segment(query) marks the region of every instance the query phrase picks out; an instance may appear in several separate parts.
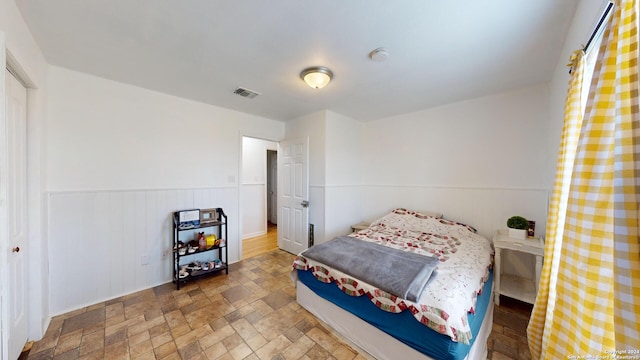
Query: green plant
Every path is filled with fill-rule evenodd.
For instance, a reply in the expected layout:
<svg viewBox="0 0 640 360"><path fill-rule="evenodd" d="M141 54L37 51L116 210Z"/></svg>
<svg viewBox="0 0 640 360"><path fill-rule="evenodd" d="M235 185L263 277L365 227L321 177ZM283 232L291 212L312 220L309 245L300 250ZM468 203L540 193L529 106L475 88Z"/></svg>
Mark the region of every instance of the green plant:
<svg viewBox="0 0 640 360"><path fill-rule="evenodd" d="M509 228L525 230L529 228L529 224L528 220L521 216L511 216L507 221L507 225Z"/></svg>

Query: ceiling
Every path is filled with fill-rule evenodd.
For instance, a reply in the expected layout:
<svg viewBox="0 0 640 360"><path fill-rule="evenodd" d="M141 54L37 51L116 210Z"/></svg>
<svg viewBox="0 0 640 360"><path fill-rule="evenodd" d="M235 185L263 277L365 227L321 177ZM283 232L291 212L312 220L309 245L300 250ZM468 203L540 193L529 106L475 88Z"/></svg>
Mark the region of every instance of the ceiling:
<svg viewBox="0 0 640 360"><path fill-rule="evenodd" d="M91 0L15 0L24 18L50 64L181 97L284 122L325 108L364 122L550 81L578 0L469 0L447 1L405 0L279 0L275 1L253 0ZM334 73L334 80L324 89L311 89L300 79L299 74L304 68L316 65L328 66ZM369 52L378 47L387 47L390 56L383 62L373 62L368 57ZM262 94L251 100L232 93L239 85Z"/></svg>

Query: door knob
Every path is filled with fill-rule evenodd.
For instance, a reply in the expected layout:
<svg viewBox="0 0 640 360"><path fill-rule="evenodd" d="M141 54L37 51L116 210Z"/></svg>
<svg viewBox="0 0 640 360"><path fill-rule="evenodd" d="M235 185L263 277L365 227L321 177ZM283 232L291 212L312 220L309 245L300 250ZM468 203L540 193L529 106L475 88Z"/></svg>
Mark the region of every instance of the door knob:
<svg viewBox="0 0 640 360"><path fill-rule="evenodd" d="M14 247L12 250L12 252L16 253L20 252L20 247Z"/></svg>
<svg viewBox="0 0 640 360"><path fill-rule="evenodd" d="M305 200L303 200L300 205L304 208L307 208L309 205L309 201Z"/></svg>

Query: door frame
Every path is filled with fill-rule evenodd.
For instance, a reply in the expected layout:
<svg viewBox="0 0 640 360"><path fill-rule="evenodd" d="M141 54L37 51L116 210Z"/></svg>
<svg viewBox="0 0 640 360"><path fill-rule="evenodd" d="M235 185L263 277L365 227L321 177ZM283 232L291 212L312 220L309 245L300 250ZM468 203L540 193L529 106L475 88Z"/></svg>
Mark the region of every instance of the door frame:
<svg viewBox="0 0 640 360"><path fill-rule="evenodd" d="M0 174L0 250L0 282L0 358L8 358L8 331L7 327L8 311L7 307L5 303L8 297L6 293L6 285L8 282L7 265L7 251L9 247L8 240L8 222L6 206L6 182L6 166L6 151L7 143L5 133L3 130L0 134ZM6 128L6 103L5 99L6 93L5 85L6 79L4 70L0 75L0 106L0 127ZM0 32L0 63L6 64L5 36L3 32Z"/></svg>
<svg viewBox="0 0 640 360"><path fill-rule="evenodd" d="M240 131L238 139L238 173L236 182L238 191L238 212L237 216L238 222L238 238L239 240L237 257L238 261L243 260L242 253L243 255L243 246L242 231L243 227L242 216L243 212L242 203L242 195L243 163L243 138L246 137L268 141L275 142L278 146L278 152L280 139L274 139L264 135L265 134L258 134L247 131ZM267 226L266 219L266 197L265 200L265 230ZM264 148L264 152L266 155L266 148ZM278 181L280 181L279 174L278 175Z"/></svg>
<svg viewBox="0 0 640 360"><path fill-rule="evenodd" d="M277 162L278 150L265 149L266 157L266 172L265 176L266 182L266 190L265 197L266 195L265 203L267 207L266 212L266 220L265 227L268 232L268 227L269 221L277 226L278 221L277 220L278 211L277 206L277 186L278 182L277 175ZM272 182L272 170L270 168L274 160L276 168L275 171L276 178ZM270 191L274 189L274 183L275 181L275 188L276 198L271 200L271 196ZM269 207L270 203L275 206L275 212ZM270 158L271 154L275 156L275 160ZM275 218L275 222L271 221L273 216Z"/></svg>

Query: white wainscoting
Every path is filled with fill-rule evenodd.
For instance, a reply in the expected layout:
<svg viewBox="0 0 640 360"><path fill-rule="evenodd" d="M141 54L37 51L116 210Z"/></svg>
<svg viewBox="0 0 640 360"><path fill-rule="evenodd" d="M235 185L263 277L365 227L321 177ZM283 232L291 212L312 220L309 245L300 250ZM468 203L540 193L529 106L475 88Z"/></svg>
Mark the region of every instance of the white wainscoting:
<svg viewBox="0 0 640 360"><path fill-rule="evenodd" d="M327 210L325 216L326 220L325 235L325 239L317 239L317 243L331 240L333 238L351 233L351 226L362 221L363 196L362 198L363 191L361 186L351 185L327 185L325 189L325 205Z"/></svg>
<svg viewBox="0 0 640 360"><path fill-rule="evenodd" d="M536 221L536 237L545 233L549 191L544 189L494 188L476 188L433 186L417 186L369 185L364 187L364 193L363 220L373 221L396 207L403 207L415 210L426 210L444 213L444 218L468 224L476 228L480 234L491 239L496 229L506 228L506 222L509 217L515 215L520 215L528 219Z"/></svg>
<svg viewBox="0 0 640 360"><path fill-rule="evenodd" d="M324 242L325 236L325 187L321 185L315 185L311 184L309 187L309 224L314 224L314 243L316 244Z"/></svg>
<svg viewBox="0 0 640 360"><path fill-rule="evenodd" d="M228 239L229 262L239 261L238 189L234 187L191 189L56 192L49 193L49 248L51 312L52 316L171 281L172 271L172 212L184 209L222 207L229 218Z"/></svg>
<svg viewBox="0 0 640 360"><path fill-rule="evenodd" d="M509 217L515 215L521 215L528 219L536 221L536 237L545 235L549 192L544 189L490 188L477 188L430 186L369 185L364 187L363 220L372 221L380 217L395 208L402 207L414 210L427 210L440 212L444 213L444 218L464 223L475 227L481 235L491 239L498 228L506 228L506 222ZM508 273L526 277L532 278L534 273L534 263L532 257L516 253L504 254L503 261L503 270Z"/></svg>
<svg viewBox="0 0 640 360"><path fill-rule="evenodd" d="M266 222L266 185L264 182L259 184L242 184L242 239L263 235L267 233Z"/></svg>

